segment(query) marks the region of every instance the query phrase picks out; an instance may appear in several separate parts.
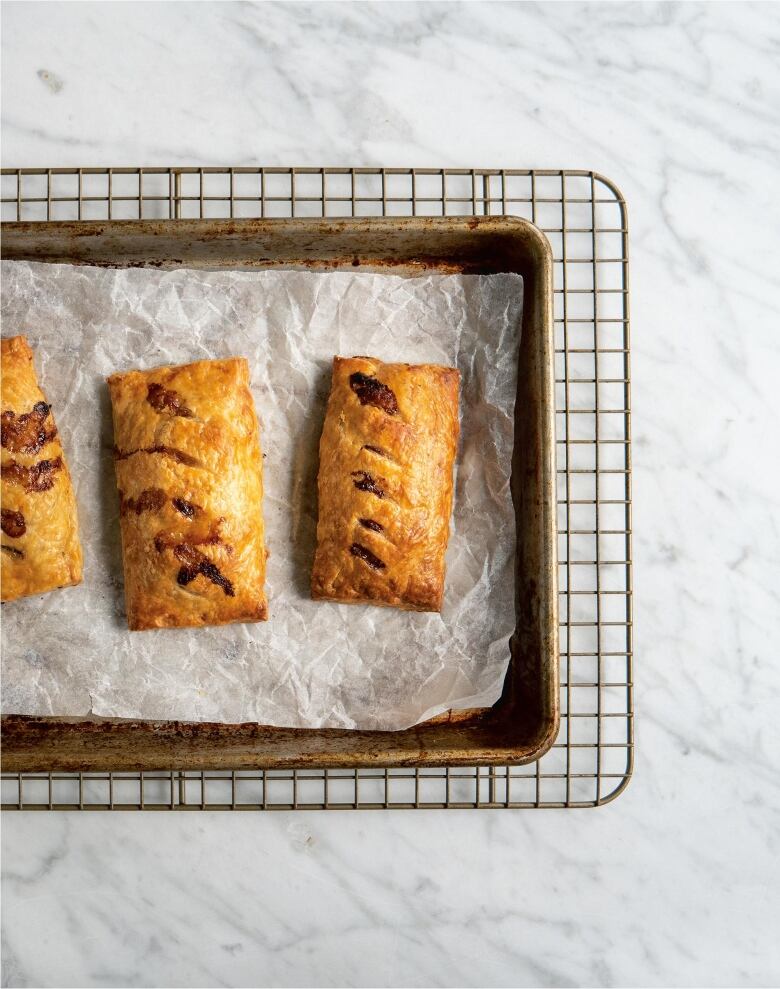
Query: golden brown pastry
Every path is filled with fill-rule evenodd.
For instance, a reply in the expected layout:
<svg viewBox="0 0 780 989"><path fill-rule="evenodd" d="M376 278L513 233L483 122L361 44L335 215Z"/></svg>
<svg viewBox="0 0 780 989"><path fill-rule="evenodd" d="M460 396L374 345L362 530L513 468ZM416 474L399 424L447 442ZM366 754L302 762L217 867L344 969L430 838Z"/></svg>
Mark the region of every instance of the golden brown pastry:
<svg viewBox="0 0 780 989"><path fill-rule="evenodd" d="M82 578L82 553L79 541L75 497L52 413L39 386L33 364L33 353L24 336L2 339L2 467L1 502L2 525L1 600L7 601L79 583Z"/></svg>
<svg viewBox="0 0 780 989"><path fill-rule="evenodd" d="M444 580L444 558L448 540L453 491L452 471L459 433L458 404L459 371L434 365L385 364L371 357L334 358L331 392L320 444L320 462L318 482L319 510L317 546L311 581L313 598L348 603L369 603L420 611L437 611L441 608Z"/></svg>
<svg viewBox="0 0 780 989"><path fill-rule="evenodd" d="M131 630L208 625L267 620L267 605L264 590L266 559L262 505L262 464L257 417L249 387L249 369L245 358L229 358L111 375L108 380L114 419L116 473L119 492L127 619Z"/></svg>

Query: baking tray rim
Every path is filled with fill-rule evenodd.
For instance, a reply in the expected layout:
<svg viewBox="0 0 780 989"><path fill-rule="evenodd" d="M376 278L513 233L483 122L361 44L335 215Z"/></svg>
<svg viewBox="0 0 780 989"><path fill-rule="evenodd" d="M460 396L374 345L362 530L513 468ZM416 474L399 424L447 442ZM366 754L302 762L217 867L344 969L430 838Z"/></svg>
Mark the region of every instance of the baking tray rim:
<svg viewBox="0 0 780 989"><path fill-rule="evenodd" d="M557 560L555 530L555 467L552 314L552 252L545 235L530 222L516 216L460 217L375 217L12 222L2 226L2 257L123 266L136 263L161 267L226 267L232 260L244 267L307 267L330 270L378 270L413 275L428 271L520 270L526 280L522 340L527 338L530 275L540 359L538 402L545 442L538 469L546 502L545 615L547 690L546 717L530 738L519 732L525 712L516 700L528 696L526 678L513 659L502 699L490 708L445 715L401 732L385 732L330 729L282 729L253 724L229 725L194 722L144 722L124 719L62 718L10 715L3 718L3 770L11 771L155 770L172 765L185 769L343 767L518 765L537 760L552 746L559 728ZM337 240L353 233L363 237L407 234L417 246L400 258L389 248L338 251L325 258L316 254L316 242L326 235ZM244 240L265 247L265 238L276 238L282 233L296 237L307 234L315 238L298 256L271 257L262 251L248 261L234 251ZM205 251L199 258L128 257L120 252L134 234L140 247L161 246L166 233L182 244ZM492 266L480 252L490 247L489 239L501 240L501 250L526 250L524 267ZM464 251L454 258L435 241L444 235L464 237ZM236 239L233 255L220 250L231 237ZM120 251L119 259L100 254L100 249ZM321 741L324 745L295 745L303 739ZM201 748L204 738L212 745L207 753ZM146 746L140 757L137 745Z"/></svg>

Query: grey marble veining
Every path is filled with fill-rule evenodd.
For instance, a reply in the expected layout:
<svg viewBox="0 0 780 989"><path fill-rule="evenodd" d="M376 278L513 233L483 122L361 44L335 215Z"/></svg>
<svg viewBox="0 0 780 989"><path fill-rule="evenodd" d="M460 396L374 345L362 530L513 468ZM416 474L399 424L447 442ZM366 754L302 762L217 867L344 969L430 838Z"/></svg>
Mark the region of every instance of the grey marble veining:
<svg viewBox="0 0 780 989"><path fill-rule="evenodd" d="M631 223L638 746L636 779L615 804L589 812L210 815L6 815L3 824L3 984L8 986L287 985L776 985L780 980L780 853L778 605L778 294L780 290L780 6L768 4L181 4L166 5L6 4L3 8L3 162L8 165L205 164L370 164L593 168L613 178L628 199Z"/></svg>

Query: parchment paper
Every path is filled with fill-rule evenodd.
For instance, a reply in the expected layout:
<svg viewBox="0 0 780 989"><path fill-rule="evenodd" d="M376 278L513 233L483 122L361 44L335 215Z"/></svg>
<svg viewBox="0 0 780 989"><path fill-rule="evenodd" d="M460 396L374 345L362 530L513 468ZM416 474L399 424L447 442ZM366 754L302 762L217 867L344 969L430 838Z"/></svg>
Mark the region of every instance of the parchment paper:
<svg viewBox="0 0 780 989"><path fill-rule="evenodd" d="M518 275L401 277L342 273L117 270L5 261L2 266L2 335L26 334L35 350L39 381L53 406L76 489L85 562L82 585L2 605L2 711L12 713L263 723L280 726L402 729L443 711L492 703L500 695L513 623L513 515L508 484L523 281ZM126 629L110 409L104 378L112 371L241 354L249 359L264 451L270 622L215 628L131 633ZM445 602L441 615L311 602L308 587L315 540L318 446L334 355L370 354L387 361L430 362L457 366L462 371L461 420L453 529L448 550Z"/></svg>

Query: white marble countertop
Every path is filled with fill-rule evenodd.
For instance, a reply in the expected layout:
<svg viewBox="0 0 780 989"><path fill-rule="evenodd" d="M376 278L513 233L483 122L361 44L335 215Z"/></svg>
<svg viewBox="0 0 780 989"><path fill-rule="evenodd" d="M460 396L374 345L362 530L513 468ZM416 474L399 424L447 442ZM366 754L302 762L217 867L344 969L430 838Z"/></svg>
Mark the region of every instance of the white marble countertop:
<svg viewBox="0 0 780 989"><path fill-rule="evenodd" d="M776 454L780 197L780 9L777 5L57 4L4 4L2 150L4 165L355 164L594 168L614 179L628 199L632 233L637 703L636 779L616 802L596 811L231 814L6 814L3 823L3 986L600 985L766 986L780 983L780 790L778 786L778 459Z"/></svg>

